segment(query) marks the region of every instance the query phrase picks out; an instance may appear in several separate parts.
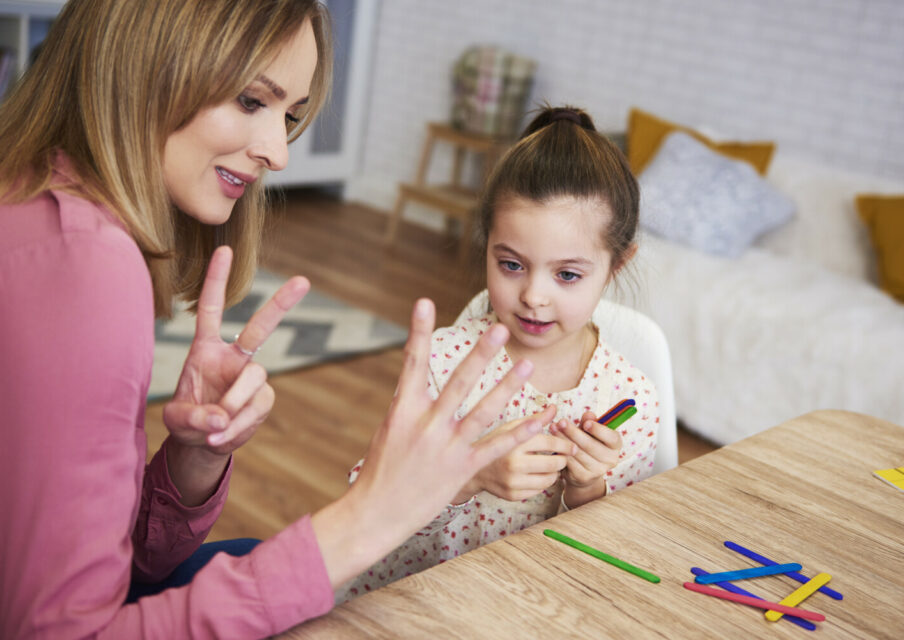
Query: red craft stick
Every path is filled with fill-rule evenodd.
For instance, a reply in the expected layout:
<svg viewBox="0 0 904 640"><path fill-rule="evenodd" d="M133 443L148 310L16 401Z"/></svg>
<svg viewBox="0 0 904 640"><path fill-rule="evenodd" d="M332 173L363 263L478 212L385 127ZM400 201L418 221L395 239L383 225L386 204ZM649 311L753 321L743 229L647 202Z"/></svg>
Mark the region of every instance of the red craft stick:
<svg viewBox="0 0 904 640"><path fill-rule="evenodd" d="M778 611L787 614L815 621L825 621L825 615L816 612L788 606L730 592L721 590L691 582L685 582L684 587L689 590L763 609Z"/></svg>

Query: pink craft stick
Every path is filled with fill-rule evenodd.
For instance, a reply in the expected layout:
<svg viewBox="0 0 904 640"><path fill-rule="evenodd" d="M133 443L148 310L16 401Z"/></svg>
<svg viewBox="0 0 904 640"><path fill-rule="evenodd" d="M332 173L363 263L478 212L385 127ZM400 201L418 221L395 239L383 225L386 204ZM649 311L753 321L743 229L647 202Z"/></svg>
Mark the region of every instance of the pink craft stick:
<svg viewBox="0 0 904 640"><path fill-rule="evenodd" d="M762 609L772 610L791 615L815 621L825 621L825 615L816 612L788 606L742 595L709 587L692 582L685 582L683 586L687 589L708 595L744 604Z"/></svg>

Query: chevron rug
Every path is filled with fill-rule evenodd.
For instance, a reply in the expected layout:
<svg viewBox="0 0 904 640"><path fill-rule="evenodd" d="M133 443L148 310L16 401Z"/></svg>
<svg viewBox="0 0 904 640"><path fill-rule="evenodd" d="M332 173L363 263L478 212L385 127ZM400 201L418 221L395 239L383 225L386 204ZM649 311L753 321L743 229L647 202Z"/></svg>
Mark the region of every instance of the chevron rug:
<svg viewBox="0 0 904 640"><path fill-rule="evenodd" d="M286 316L254 358L272 374L337 359L397 346L404 343L407 336L406 329L312 289ZM195 331L195 317L180 309L169 322L158 321L155 327L156 342L154 364L148 398L152 401L171 397ZM230 342L251 316L287 279L261 270L256 276L249 293L243 301L225 312L220 333Z"/></svg>

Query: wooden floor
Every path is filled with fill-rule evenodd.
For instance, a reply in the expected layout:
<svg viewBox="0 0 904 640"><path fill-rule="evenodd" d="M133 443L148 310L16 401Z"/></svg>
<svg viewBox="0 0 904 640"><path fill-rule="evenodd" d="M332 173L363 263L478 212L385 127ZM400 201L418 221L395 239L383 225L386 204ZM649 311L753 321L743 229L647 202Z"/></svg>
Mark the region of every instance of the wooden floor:
<svg viewBox="0 0 904 640"><path fill-rule="evenodd" d="M237 452L228 502L209 539L241 537L267 538L304 514L324 506L345 491L347 470L364 454L372 432L381 420L393 394L402 363L402 349L397 348L270 377L277 396L273 412L251 441ZM467 276L457 256L457 242L449 236L402 223L396 243L389 248L381 242L387 217L362 206L343 202L321 191L292 189L278 206L262 259L263 266L278 274L307 276L317 290L342 299L407 327L413 301L425 295L436 302L438 327L450 323L480 285ZM162 402L148 406L146 421L150 452L156 451L166 434L161 418ZM679 429L679 462L683 462L714 449L711 445Z"/></svg>

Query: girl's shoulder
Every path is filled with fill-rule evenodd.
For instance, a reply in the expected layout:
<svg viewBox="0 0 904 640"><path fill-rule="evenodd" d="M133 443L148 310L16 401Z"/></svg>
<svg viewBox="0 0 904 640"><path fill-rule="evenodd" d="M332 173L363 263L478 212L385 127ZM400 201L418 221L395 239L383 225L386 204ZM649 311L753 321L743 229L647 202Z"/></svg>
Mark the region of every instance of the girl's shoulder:
<svg viewBox="0 0 904 640"><path fill-rule="evenodd" d="M452 325L436 329L432 335L430 365L438 379L447 377L470 352L488 329L495 321L495 317L492 313L481 317L460 318Z"/></svg>

